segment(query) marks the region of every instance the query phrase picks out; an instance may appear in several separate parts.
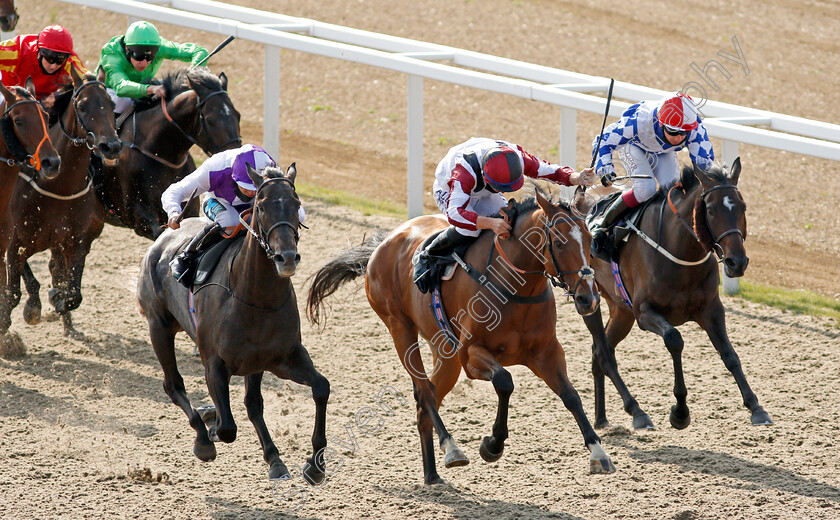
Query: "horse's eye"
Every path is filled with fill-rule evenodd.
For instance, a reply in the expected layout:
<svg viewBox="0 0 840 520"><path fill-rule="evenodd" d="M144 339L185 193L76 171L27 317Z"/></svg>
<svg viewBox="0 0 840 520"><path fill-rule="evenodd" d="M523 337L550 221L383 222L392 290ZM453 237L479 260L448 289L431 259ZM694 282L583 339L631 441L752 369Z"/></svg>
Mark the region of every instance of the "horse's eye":
<svg viewBox="0 0 840 520"><path fill-rule="evenodd" d="M17 127L23 127L24 125L24 120L21 118L16 118L15 117L14 122Z"/></svg>
<svg viewBox="0 0 840 520"><path fill-rule="evenodd" d="M562 248L564 244L559 240L554 239L554 246L559 249L560 248Z"/></svg>

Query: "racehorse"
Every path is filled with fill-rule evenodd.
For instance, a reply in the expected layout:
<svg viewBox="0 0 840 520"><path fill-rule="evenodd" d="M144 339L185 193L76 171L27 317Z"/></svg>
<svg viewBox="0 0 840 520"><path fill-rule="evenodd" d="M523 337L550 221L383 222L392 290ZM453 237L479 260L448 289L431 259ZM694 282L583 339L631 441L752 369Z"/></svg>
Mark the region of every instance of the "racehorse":
<svg viewBox="0 0 840 520"><path fill-rule="evenodd" d="M20 170L24 169L31 176L35 170L39 179L46 180L55 178L59 173L61 160L50 139L47 126L48 116L34 96L35 88L30 77L25 83L25 88L15 87L8 89L0 83L0 91L4 98L4 113L0 123L0 207L0 285L0 335L5 335L11 323L10 314L13 302L7 287L7 275L5 252L8 248L15 223L10 204Z"/></svg>
<svg viewBox="0 0 840 520"><path fill-rule="evenodd" d="M594 258L596 279L610 309L610 318L606 327L606 340L613 350L608 354L614 357L615 346L626 337L635 321L642 330L648 330L662 337L673 360L675 381L673 390L677 403L670 409L670 424L677 429L686 428L690 422L681 357L684 341L676 327L690 321L696 322L705 330L724 363L737 382L745 406L750 410L752 425L773 424L769 414L760 406L743 373L740 361L726 333L724 308L719 297L719 269L712 252L722 259L724 272L731 277L742 277L748 264L744 243L747 234L745 213L746 205L737 186L741 169L740 159L735 159L730 172L716 163L707 173L696 167L684 167L680 182L663 193L659 202L649 206L621 251L618 265L629 304L619 293L611 264ZM592 360L595 386L596 428L608 425L605 409L604 376L600 363ZM599 310L584 318L593 335L605 334Z"/></svg>
<svg viewBox="0 0 840 520"><path fill-rule="evenodd" d="M204 67L177 70L163 77L161 81L166 90L166 101L155 102L145 110L140 105L121 126L118 133L123 142L130 143L122 152L119 167L104 166L102 178L104 186L98 193L101 203L97 212L98 218L112 225L131 228L139 235L154 240L164 229L167 217L161 206L160 197L165 189L194 170L196 166L189 152L193 144L197 144L208 156L224 150L241 146L239 123L240 117L227 92L227 79L223 72L217 77Z"/></svg>
<svg viewBox="0 0 840 520"><path fill-rule="evenodd" d="M11 244L6 254L9 272L8 287L12 297L12 307L17 305L21 296L20 280L24 266L30 256L49 249L51 253L50 267L53 287L50 291L50 299L63 321L65 335L75 334L70 313L82 302L81 283L86 258L93 240L101 234L104 223L92 217L96 203L88 172L91 154L95 153L108 162L116 162L122 146L115 129L112 103L104 85L89 74L82 80L71 67L72 86L57 94L54 110L58 121L50 127L50 135L62 158L60 173L55 179L39 180L20 174L12 203L12 210L16 220ZM29 297L24 310L24 317L27 323L34 324L40 321L41 303L37 287L28 287Z"/></svg>
<svg viewBox="0 0 840 520"><path fill-rule="evenodd" d="M263 403L260 386L264 371L311 387L316 406L315 424L312 438L313 452L304 471L305 478L312 484L324 478L324 462L326 406L329 395L329 383L314 367L307 351L301 343L300 320L291 278L300 259L297 250L300 202L295 191L296 168L293 163L285 174L278 168L266 168L263 179L252 168L248 171L258 189L246 239L228 247L208 281L189 292L171 276L169 262L205 224L199 218L186 219L179 230L165 232L157 239L142 260L137 296L142 311L148 322L152 345L164 372L164 389L173 402L183 409L196 433L193 453L203 462L216 458L215 439L230 443L236 438L236 425L231 414L228 387L231 375L245 376L245 402L249 417L257 432L269 470L269 479L276 480L290 477L263 419ZM183 329L197 345L205 370L205 379L215 408L201 414L190 405L176 362L173 337ZM214 421L209 435L204 423Z"/></svg>
<svg viewBox="0 0 840 520"><path fill-rule="evenodd" d="M364 274L368 301L390 332L402 364L412 378L417 406L417 426L420 435L425 484L442 483L436 469L431 427L436 429L446 468L467 465L469 461L447 431L437 409L455 384L463 367L468 378L491 381L500 401L491 436L484 437L479 454L490 463L502 457L507 433L508 402L513 390L513 379L504 366L524 364L558 394L575 419L590 451L590 472L611 474L616 469L586 417L578 394L567 377L564 351L556 337L556 307L548 281L565 288L580 315L592 313L598 306L599 299L587 261L591 237L567 204L551 202L537 189L536 199L509 205L517 215L510 238L498 241L489 230L482 233L465 255L471 274L459 268L451 279L440 284L443 307L455 325L445 334L429 309L434 296L421 293L412 282L412 254L432 232L448 227L446 220L433 216L418 217L405 223L384 237L376 236L366 244L346 251L320 269L313 277L308 298L308 314L312 322L319 323L322 302L343 283ZM434 371L427 376L419 350L418 333L430 344ZM471 266L488 259L482 273Z"/></svg>
<svg viewBox="0 0 840 520"><path fill-rule="evenodd" d="M14 30L18 22L19 18L16 8L14 4L14 0L0 0L0 30L6 32L10 32Z"/></svg>

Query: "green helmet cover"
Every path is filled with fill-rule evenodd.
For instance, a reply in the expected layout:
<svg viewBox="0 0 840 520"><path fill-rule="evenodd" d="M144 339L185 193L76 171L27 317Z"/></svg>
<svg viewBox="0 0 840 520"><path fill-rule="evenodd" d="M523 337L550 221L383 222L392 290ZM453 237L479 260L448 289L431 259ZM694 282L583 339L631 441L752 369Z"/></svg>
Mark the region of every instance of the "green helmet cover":
<svg viewBox="0 0 840 520"><path fill-rule="evenodd" d="M154 25L145 21L139 21L130 25L127 30L125 36L125 46L160 46L161 40L159 33Z"/></svg>

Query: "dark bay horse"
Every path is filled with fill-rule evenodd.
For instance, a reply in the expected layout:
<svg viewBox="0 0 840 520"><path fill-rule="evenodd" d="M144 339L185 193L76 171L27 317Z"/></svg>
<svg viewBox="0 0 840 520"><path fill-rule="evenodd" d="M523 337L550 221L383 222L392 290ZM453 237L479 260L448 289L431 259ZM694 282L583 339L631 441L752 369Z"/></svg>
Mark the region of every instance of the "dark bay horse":
<svg viewBox="0 0 840 520"><path fill-rule="evenodd" d="M316 404L315 426L312 438L313 452L304 471L305 479L314 484L324 478L323 450L326 446L325 425L329 383L314 367L307 351L301 343L300 323L295 294L291 279L300 258L297 251L300 203L294 185L296 170L293 163L285 174L278 168L267 168L264 179L251 170L251 177L258 188L251 220L252 230L243 241L229 246L207 283L194 290L192 301L195 314L190 312L189 291L172 278L169 262L205 224L200 218L186 219L178 230L168 230L159 237L142 260L137 296L141 309L148 322L152 345L164 372L164 391L188 415L190 424L196 431L193 453L203 462L216 458L214 439L229 443L235 439L237 428L232 416L229 399L229 382L232 375L244 376L246 390L245 403L249 417L257 432L272 480L288 478L289 474L271 438L263 418L263 401L259 387L265 371L310 387ZM183 329L196 344L205 368L205 379L216 410L212 413L201 414L191 406L176 364L174 337ZM209 436L204 423L216 417Z"/></svg>
<svg viewBox="0 0 840 520"><path fill-rule="evenodd" d="M513 390L513 379L504 366L525 365L558 394L577 422L590 453L591 473L611 473L616 470L584 413L578 394L567 377L564 351L556 337L556 306L548 281L566 288L580 314L592 313L598 306L599 299L587 261L591 237L580 217L573 216L569 205L551 203L537 190L536 199L512 205L518 214L510 239L498 241L485 230L467 252L465 261L479 267L476 280L459 268L450 281L441 282L442 304L454 326L452 342L447 341L430 309L432 295L421 293L412 282L412 254L432 232L448 227L445 219L427 215L408 221L384 237L374 237L367 244L344 252L315 273L308 297L308 315L317 324L323 300L345 282L364 274L368 301L390 331L400 360L413 380L425 481L428 485L442 482L436 470L432 429L436 429L447 467L462 466L469 462L446 429L437 409L456 382L463 368L468 378L491 381L500 401L491 436L485 437L479 450L483 459L491 463L502 456L507 433L508 402ZM418 333L430 344L434 371L427 376L420 353ZM499 252L491 255L491 246Z"/></svg>
<svg viewBox="0 0 840 520"><path fill-rule="evenodd" d="M720 256L726 276L741 277L748 264L744 243L747 233L744 201L737 187L741 168L740 159L735 159L730 172L715 164L708 173L692 167L684 167L680 184L663 193L661 200L649 205L637 227L646 237L634 232L622 249L618 264L632 307L626 303L619 294L610 264L593 258L597 283L609 306L610 318L606 328L606 340L613 348L630 333L633 323L662 337L673 360L675 381L673 390L677 403L671 408L670 423L677 429L686 428L690 422L681 356L684 342L676 327L690 321L698 323L706 332L727 368L735 378L754 425L773 424L769 414L760 406L743 373L740 361L726 333L724 308L719 297L719 269L712 252ZM606 426L604 378L600 363L593 360L595 389L596 427ZM600 311L584 318L593 335L604 334Z"/></svg>
<svg viewBox="0 0 840 520"><path fill-rule="evenodd" d="M59 173L61 160L51 141L47 127L48 116L34 96L35 89L31 79L27 79L24 87L12 87L8 89L0 83L0 91L4 99L4 113L0 123L0 207L0 290L0 335L5 335L11 323L10 314L13 304L10 292L7 289L7 273L5 253L9 246L15 223L11 202L18 178L18 174L22 171L26 174L44 180L54 179Z"/></svg>
<svg viewBox="0 0 840 520"><path fill-rule="evenodd" d="M0 0L0 30L6 32L10 32L14 30L18 22L19 18L15 5L14 0Z"/></svg>
<svg viewBox="0 0 840 520"><path fill-rule="evenodd" d="M36 253L47 250L51 251L50 269L52 277L51 302L62 319L65 333L69 335L74 333L70 312L78 307L82 301L81 282L86 258L93 240L101 234L103 227L102 221L92 218L97 204L88 173L91 154L95 153L108 162L116 162L122 146L115 130L112 103L104 85L91 74L82 79L71 69L72 87L57 94L54 109L57 119L50 129L50 135L62 158L59 175L53 179L41 180L22 176L18 180L12 204L12 211L16 219L11 244L6 254L9 278L8 285L14 307L21 297L20 281L27 259ZM24 310L25 319L30 325L40 321L41 303L37 288L28 286L30 295ZM5 314L0 320L9 319Z"/></svg>
<svg viewBox="0 0 840 520"><path fill-rule="evenodd" d="M121 154L119 167L104 166L101 203L97 212L99 218L109 224L133 229L138 235L154 240L164 229L167 217L161 206L160 197L165 189L194 170L196 166L188 150L196 144L209 155L241 145L239 122L240 117L227 92L227 79L223 72L217 77L204 67L178 70L162 78L161 84L166 88L166 103L155 102L149 109L138 109L121 125L119 136L127 145Z"/></svg>

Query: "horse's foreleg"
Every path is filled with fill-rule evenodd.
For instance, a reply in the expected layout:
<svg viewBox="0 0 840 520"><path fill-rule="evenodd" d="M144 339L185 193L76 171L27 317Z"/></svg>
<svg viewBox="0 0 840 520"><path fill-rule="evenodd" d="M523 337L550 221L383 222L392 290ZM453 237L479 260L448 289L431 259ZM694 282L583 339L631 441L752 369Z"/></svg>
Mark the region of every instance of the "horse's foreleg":
<svg viewBox="0 0 840 520"><path fill-rule="evenodd" d="M23 312L24 319L27 324L34 325L40 322L41 316L42 304L40 298L40 285L31 268L27 260L23 267L23 277L24 283L28 296L27 300L24 305Z"/></svg>
<svg viewBox="0 0 840 520"><path fill-rule="evenodd" d="M615 469L611 459L601 445L600 439L589 422L583 409L579 395L568 379L564 353L562 347L556 339L552 339L549 345L533 359L528 362L527 366L551 388L561 399L566 407L572 414L584 438L585 445L590 451L590 473L597 474L614 473Z"/></svg>
<svg viewBox="0 0 840 520"><path fill-rule="evenodd" d="M302 475L312 485L322 482L326 473L326 456L325 451L327 440L325 431L327 402L330 394L330 385L328 380L316 370L306 349L302 345L296 344L293 352L287 354L285 364L272 369L273 373L282 379L289 379L299 384L310 386L316 408L312 439L313 455L308 459Z"/></svg>
<svg viewBox="0 0 840 520"><path fill-rule="evenodd" d="M176 330L173 326L174 322L173 318L164 319L150 315L147 309L147 315L152 346L164 373L163 388L174 404L180 407L188 417L190 425L196 432L193 452L202 461L214 460L217 456L215 445L209 438L205 424L200 415L191 405L186 393L184 382L178 370L175 354L174 341Z"/></svg>
<svg viewBox="0 0 840 520"><path fill-rule="evenodd" d="M269 480L281 480L290 478L289 471L281 459L265 423L263 413L263 400L260 389L263 373L261 372L245 377L245 404L249 419L252 423L257 433L264 455L264 459L269 465Z"/></svg>
<svg viewBox="0 0 840 520"><path fill-rule="evenodd" d="M751 389L742 370L740 360L731 343L726 332L725 323L725 312L720 300L716 298L707 310L704 317L698 322L707 333L714 346L718 352L726 367L736 380L743 399L744 406L751 411L751 424L756 425L770 425L774 423L769 415L760 405L756 396Z"/></svg>
<svg viewBox="0 0 840 520"><path fill-rule="evenodd" d="M618 310L613 311L607 329L615 339L615 344L610 341L603 327L600 307L596 312L583 318L593 338L593 353L592 370L595 381L595 399L596 415L595 428L602 428L609 425L606 417L605 402L604 375L608 376L622 398L625 411L633 417L633 429L646 429L653 428L653 424L649 416L641 408L626 386L618 372L614 346L624 338L632 327L634 320L632 313Z"/></svg>
<svg viewBox="0 0 840 520"><path fill-rule="evenodd" d="M215 430L211 427L210 435L212 440L219 440L226 443L231 443L236 439L237 427L233 419L230 403L229 386L231 375L224 362L221 358L215 356L205 360L205 379L210 396L215 406L216 414Z"/></svg>
<svg viewBox="0 0 840 520"><path fill-rule="evenodd" d="M479 452L482 458L487 462L494 462L500 459L503 454L505 440L509 437L508 424L509 401L514 388L512 377L508 371L484 348L477 345L472 345L467 349L468 361L467 370L471 376L491 381L498 397L498 405L496 418L492 430L492 436L485 436L482 441Z"/></svg>
<svg viewBox="0 0 840 520"><path fill-rule="evenodd" d="M674 369L674 385L673 392L677 402L671 409L669 419L672 426L677 429L684 429L690 425L690 413L687 403L687 389L685 383L681 356L684 346L684 341L678 330L673 326L649 303L642 303L639 308L638 322L641 329L653 332L664 339L665 345L672 358Z"/></svg>

